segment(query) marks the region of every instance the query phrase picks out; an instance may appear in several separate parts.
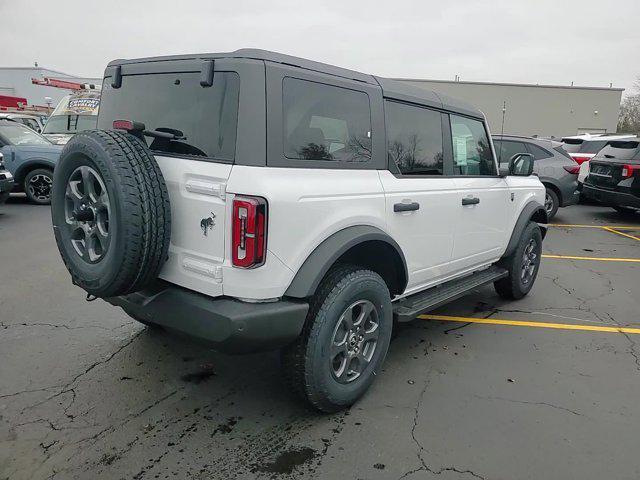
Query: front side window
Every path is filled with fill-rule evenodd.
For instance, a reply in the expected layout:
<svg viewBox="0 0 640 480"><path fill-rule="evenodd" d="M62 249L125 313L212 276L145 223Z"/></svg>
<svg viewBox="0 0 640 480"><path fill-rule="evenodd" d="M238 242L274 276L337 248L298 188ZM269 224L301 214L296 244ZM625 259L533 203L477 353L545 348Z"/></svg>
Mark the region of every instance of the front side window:
<svg viewBox="0 0 640 480"><path fill-rule="evenodd" d="M496 149L496 153L500 164L508 163L511 158L516 154L523 153L528 153L525 145L523 142L519 142L504 140L497 140L493 142Z"/></svg>
<svg viewBox="0 0 640 480"><path fill-rule="evenodd" d="M451 114L450 119L454 164L454 174L458 175L473 176L496 175L497 173L487 133L482 122L477 120Z"/></svg>
<svg viewBox="0 0 640 480"><path fill-rule="evenodd" d="M392 101L385 101L385 120L387 132L387 149L389 161L394 162L403 175L443 175L443 144L441 114L436 111L425 108L408 105Z"/></svg>
<svg viewBox="0 0 640 480"><path fill-rule="evenodd" d="M292 159L353 162L365 162L371 160L371 127L369 98L366 93L304 80L285 78L283 82L283 118L284 152L286 157Z"/></svg>

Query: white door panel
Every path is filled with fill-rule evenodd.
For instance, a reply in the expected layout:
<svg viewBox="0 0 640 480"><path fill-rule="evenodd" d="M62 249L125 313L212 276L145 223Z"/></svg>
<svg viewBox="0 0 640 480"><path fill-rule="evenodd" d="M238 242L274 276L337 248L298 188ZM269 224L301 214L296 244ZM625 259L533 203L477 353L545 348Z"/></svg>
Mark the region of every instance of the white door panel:
<svg viewBox="0 0 640 480"><path fill-rule="evenodd" d="M458 192L456 204L460 211L459 219L456 230L453 254L455 270L462 270L477 265L481 265L499 258L505 242L509 235L508 224L505 220L512 216L513 207L508 186L504 178L488 177L457 177L455 181ZM467 205L463 205L463 199L474 199Z"/></svg>
<svg viewBox="0 0 640 480"><path fill-rule="evenodd" d="M386 216L389 232L401 247L406 259L409 272L407 292L414 290L440 277L448 275L451 271L451 263L455 225L460 214L456 201L458 196L453 179L442 177L425 178L397 177L387 170L378 172L385 192ZM419 205L418 211L394 212L394 205L413 202Z"/></svg>

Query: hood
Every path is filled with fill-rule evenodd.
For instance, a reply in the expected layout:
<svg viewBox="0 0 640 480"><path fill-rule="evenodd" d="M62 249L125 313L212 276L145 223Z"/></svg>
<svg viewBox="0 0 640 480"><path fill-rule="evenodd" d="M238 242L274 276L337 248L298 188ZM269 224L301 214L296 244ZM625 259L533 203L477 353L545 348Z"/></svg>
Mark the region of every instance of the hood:
<svg viewBox="0 0 640 480"><path fill-rule="evenodd" d="M46 134L46 133L42 135L52 142L57 145L65 145L73 135L71 134Z"/></svg>
<svg viewBox="0 0 640 480"><path fill-rule="evenodd" d="M58 145L43 146L37 145L14 145L13 148L16 152L21 154L24 157L32 156L35 157L45 157L53 160L57 160L64 146Z"/></svg>

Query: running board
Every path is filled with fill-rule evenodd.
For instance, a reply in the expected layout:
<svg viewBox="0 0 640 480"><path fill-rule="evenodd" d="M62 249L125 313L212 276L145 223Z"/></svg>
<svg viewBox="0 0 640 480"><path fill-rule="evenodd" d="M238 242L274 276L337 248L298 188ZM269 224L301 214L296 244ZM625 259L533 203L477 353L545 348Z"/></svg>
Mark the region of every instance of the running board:
<svg viewBox="0 0 640 480"><path fill-rule="evenodd" d="M492 266L486 269L458 279L452 280L405 298L393 304L393 311L398 321L402 322L411 321L417 316L425 312L436 308L465 295L474 289L483 285L494 282L507 276L509 272L505 269L496 266Z"/></svg>

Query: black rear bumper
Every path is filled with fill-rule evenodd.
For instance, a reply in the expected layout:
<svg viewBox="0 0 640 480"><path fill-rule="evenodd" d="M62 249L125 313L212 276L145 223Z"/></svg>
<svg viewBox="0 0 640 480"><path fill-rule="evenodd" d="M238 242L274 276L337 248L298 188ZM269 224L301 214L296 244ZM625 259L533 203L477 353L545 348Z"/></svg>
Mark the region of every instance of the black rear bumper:
<svg viewBox="0 0 640 480"><path fill-rule="evenodd" d="M212 298L174 285L162 283L153 288L124 296L105 298L109 303L121 307L133 317L181 332L204 341L217 350L229 353L246 353L276 349L290 343L301 333L309 306L307 302L285 299L267 303L249 303L226 297Z"/></svg>
<svg viewBox="0 0 640 480"><path fill-rule="evenodd" d="M596 200L605 205L610 206L618 206L640 208L640 197L627 193L599 188L593 186L585 183L582 189L582 193L585 197Z"/></svg>

